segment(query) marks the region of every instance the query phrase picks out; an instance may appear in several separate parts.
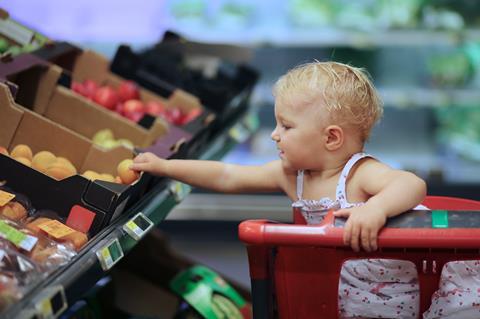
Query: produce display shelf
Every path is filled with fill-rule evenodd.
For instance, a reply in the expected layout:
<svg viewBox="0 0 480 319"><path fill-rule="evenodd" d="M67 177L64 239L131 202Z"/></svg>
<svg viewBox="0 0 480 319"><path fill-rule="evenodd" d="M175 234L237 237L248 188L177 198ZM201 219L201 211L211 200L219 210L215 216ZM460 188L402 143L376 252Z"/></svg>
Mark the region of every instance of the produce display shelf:
<svg viewBox="0 0 480 319"><path fill-rule="evenodd" d="M110 225L95 236L68 265L61 267L27 293L24 297L1 314L0 318L19 318L23 319L44 318L57 318L62 312L79 299L105 275L126 254L134 248L141 238L136 239L125 230L131 221L141 212L144 221L150 222L153 227L163 221L171 210L184 199L190 191L190 186L170 179L161 178L144 196L139 202L128 210ZM258 128L258 119L252 111L246 110L242 114L238 114L237 118L227 125L213 137L210 142L203 147L195 158L214 160L220 159L236 145L250 136ZM151 228L140 234L142 238Z"/></svg>

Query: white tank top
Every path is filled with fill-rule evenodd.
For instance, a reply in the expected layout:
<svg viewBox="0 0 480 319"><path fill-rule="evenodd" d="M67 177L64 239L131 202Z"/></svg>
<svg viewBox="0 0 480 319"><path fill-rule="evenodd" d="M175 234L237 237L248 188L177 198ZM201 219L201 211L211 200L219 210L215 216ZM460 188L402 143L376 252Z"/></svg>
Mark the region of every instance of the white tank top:
<svg viewBox="0 0 480 319"><path fill-rule="evenodd" d="M369 157L373 158L375 157L363 152L355 154L348 160L341 173L336 188L336 196L335 200L325 197L318 200L313 200L303 199L303 190L304 170L297 171L297 181L296 186L297 200L292 205L292 207L301 207L307 210L313 211L316 210L329 210L334 209L334 210L353 207L364 204L363 202L355 203L350 203L347 201L346 188L346 182L350 172L354 165L363 158ZM419 205L413 209L429 209L422 205Z"/></svg>

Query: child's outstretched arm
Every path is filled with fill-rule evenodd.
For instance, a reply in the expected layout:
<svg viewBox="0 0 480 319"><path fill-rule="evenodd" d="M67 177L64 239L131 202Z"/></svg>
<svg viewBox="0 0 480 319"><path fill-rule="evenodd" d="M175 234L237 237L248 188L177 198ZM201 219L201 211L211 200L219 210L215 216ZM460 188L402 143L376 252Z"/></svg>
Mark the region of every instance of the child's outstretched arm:
<svg viewBox="0 0 480 319"><path fill-rule="evenodd" d="M145 171L155 175L168 177L191 185L197 187L204 188L219 192L230 193L253 192L270 192L281 191L279 176L280 176L281 165L278 161L274 161L261 166L244 166L224 163L216 161L196 160L170 160L162 159L151 153L141 153L134 159L131 169L139 171Z"/></svg>
<svg viewBox="0 0 480 319"><path fill-rule="evenodd" d="M361 245L367 251L373 251L377 249L377 238L379 230L383 227L388 217L393 217L413 208L423 200L426 194L426 185L424 181L415 175L406 171L396 170L374 160L368 160L357 171L359 177L362 190L366 193L371 196L364 205L340 210L335 213L336 216L348 217L344 232L344 239L345 243L351 245L354 250L358 251Z"/></svg>

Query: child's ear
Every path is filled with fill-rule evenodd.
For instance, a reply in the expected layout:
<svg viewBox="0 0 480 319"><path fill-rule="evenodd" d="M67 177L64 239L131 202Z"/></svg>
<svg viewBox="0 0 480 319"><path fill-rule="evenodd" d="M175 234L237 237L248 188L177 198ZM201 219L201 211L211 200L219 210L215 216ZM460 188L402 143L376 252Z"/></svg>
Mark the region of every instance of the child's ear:
<svg viewBox="0 0 480 319"><path fill-rule="evenodd" d="M334 151L338 149L343 145L344 141L344 132L342 128L340 126L336 125L331 125L327 127L326 127L324 131L325 135L324 134L325 142L325 147L330 151Z"/></svg>

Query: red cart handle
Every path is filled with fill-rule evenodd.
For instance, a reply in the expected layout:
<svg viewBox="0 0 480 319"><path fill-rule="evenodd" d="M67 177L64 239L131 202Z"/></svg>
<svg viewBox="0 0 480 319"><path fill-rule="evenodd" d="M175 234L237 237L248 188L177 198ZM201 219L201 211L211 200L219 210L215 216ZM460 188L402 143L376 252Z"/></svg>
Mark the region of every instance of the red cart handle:
<svg viewBox="0 0 480 319"><path fill-rule="evenodd" d="M309 225L283 224L265 220L249 220L242 222L239 226L239 236L241 240L247 244L269 246L308 246L331 247L342 247L346 246L343 241L343 228L333 226L334 219L333 212L329 212L322 223L318 225ZM378 243L379 248L441 248L476 249L480 249L480 228L384 228L379 232Z"/></svg>

